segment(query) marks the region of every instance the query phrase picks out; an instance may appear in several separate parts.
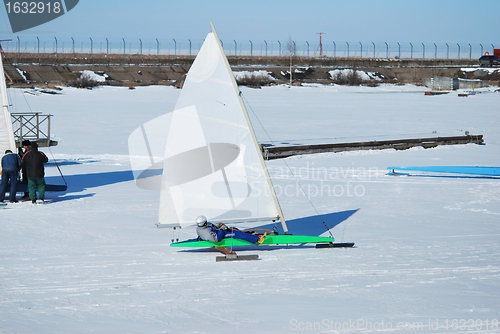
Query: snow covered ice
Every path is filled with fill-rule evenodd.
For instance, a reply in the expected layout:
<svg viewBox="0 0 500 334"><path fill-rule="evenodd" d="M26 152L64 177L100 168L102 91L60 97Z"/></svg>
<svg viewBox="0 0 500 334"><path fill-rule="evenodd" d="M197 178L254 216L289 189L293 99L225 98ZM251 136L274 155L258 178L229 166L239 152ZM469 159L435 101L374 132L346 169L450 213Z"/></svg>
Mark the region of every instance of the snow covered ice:
<svg viewBox="0 0 500 334"><path fill-rule="evenodd" d="M60 145L44 151L51 159L46 167L47 183L63 183L52 160L56 158L69 186L67 193L47 193L48 204L32 206L29 202L11 204L0 212L0 333L285 333L296 332L361 333L377 331L399 333L497 333L500 316L500 179L488 178L386 176L388 166L500 166L499 94L487 89L466 98L457 97L457 92L436 96L424 96L425 88L412 86L349 87L312 85L299 87L274 86L261 89L241 88L259 141L278 145L360 141L462 135L466 132L484 135L485 145L468 144L427 149L360 151L299 156L266 162L287 221L316 215L316 211L336 225L331 231L338 242L356 242L355 249L320 249L296 247L251 251L260 255L260 261L215 263L215 252L183 251L170 247L171 229L156 229L160 192L141 190L134 183L128 156L127 138L136 127L173 109L181 90L160 86L128 88L104 87L89 90L66 88L58 95L29 95L18 89L8 89L14 113L26 111L25 97L32 110L53 114L52 129ZM196 230L188 228L180 230L180 239L194 238Z"/></svg>

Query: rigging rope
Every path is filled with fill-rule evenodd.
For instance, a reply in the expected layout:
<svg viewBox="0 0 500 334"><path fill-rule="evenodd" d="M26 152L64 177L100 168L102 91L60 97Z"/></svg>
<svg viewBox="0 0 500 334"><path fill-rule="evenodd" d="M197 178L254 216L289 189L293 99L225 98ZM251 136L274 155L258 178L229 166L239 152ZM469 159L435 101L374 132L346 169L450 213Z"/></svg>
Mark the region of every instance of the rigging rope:
<svg viewBox="0 0 500 334"><path fill-rule="evenodd" d="M31 107L28 102L25 95L25 92L22 92L22 95L30 111L30 113L33 113L33 109L32 111Z"/></svg>
<svg viewBox="0 0 500 334"><path fill-rule="evenodd" d="M260 231L264 231L269 232L274 234L275 232L272 230L261 228L253 228L251 229L246 229L242 230L243 232Z"/></svg>
<svg viewBox="0 0 500 334"><path fill-rule="evenodd" d="M297 184L313 208L317 215L320 219L332 238L333 238L333 236L330 230L323 219L322 218L314 204L313 204L311 200L304 190L298 179L290 167L287 163L285 159L282 159L287 168L295 179L297 183ZM246 98L240 90L240 94L243 99L248 106L254 116L257 120L272 144L275 145L274 141L272 139L260 120L249 103Z"/></svg>
<svg viewBox="0 0 500 334"><path fill-rule="evenodd" d="M58 164L50 148L50 142L48 147L49 151L50 152L54 162L64 182L67 187L67 183L65 179L63 174L62 173Z"/></svg>
<svg viewBox="0 0 500 334"><path fill-rule="evenodd" d="M341 242L343 242L344 238L344 236L347 224L349 223L347 221L344 225L344 229L342 235Z"/></svg>

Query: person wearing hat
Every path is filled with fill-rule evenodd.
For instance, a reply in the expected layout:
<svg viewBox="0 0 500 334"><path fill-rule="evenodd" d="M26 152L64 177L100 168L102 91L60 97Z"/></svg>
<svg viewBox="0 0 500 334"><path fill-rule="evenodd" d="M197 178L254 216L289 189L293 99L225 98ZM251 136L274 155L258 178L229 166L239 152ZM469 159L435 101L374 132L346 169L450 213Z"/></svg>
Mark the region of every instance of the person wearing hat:
<svg viewBox="0 0 500 334"><path fill-rule="evenodd" d="M215 242L219 242L225 238L231 238L244 240L257 245L261 244L265 238L267 233L263 235L259 235L246 232L240 230L236 228L228 227L222 223L218 223L217 225L207 222L206 216L199 216L196 220L197 227L196 231L198 235L198 240L210 241Z"/></svg>
<svg viewBox="0 0 500 334"><path fill-rule="evenodd" d="M23 146L18 149L18 154L21 159L22 159L24 155L28 152L30 145L31 147L31 142L28 140L24 140L23 142L22 140L22 145ZM21 171L22 177L22 184L26 184L26 192L25 190L23 197L22 195L22 199L28 199L29 197L29 192L27 189L28 180L26 176L26 172L24 167Z"/></svg>
<svg viewBox="0 0 500 334"><path fill-rule="evenodd" d="M29 196L33 204L35 204L37 199L36 194L36 190L38 187L39 198L43 203L45 192L44 167L44 163L48 162L47 156L42 152L38 150L38 146L36 142L32 142L29 151L23 156L22 161L22 166L25 170L27 179L28 179Z"/></svg>
<svg viewBox="0 0 500 334"><path fill-rule="evenodd" d="M207 218L203 216L199 216L196 220L197 227L196 231L198 235L200 240L210 241L215 242L219 242L224 238L225 232L224 228L217 228L214 224L207 222Z"/></svg>
<svg viewBox="0 0 500 334"><path fill-rule="evenodd" d="M7 189L7 185L10 179L10 186L9 199L11 203L17 202L16 197L16 190L18 173L21 167L21 160L18 155L14 153L10 150L6 150L4 155L1 160L2 172L2 176L0 188L0 202L3 202L5 198L5 194Z"/></svg>

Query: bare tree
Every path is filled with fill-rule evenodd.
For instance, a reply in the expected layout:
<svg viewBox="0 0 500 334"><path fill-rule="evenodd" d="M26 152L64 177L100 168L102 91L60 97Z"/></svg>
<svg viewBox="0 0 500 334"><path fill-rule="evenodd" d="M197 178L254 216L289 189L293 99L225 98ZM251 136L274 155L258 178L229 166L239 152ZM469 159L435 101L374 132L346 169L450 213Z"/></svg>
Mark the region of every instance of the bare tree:
<svg viewBox="0 0 500 334"><path fill-rule="evenodd" d="M292 60L296 53L296 44L290 37L289 40L286 45L286 49L288 54L289 54L290 64L290 87L292 84Z"/></svg>
<svg viewBox="0 0 500 334"><path fill-rule="evenodd" d="M338 70L338 71L332 78L335 83L341 85L360 86L363 82L363 80L359 73L356 69L349 69L347 70Z"/></svg>
<svg viewBox="0 0 500 334"><path fill-rule="evenodd" d="M81 76L71 83L72 86L78 88L84 88L91 89L99 85L100 84L96 81L89 75L85 73L82 73Z"/></svg>

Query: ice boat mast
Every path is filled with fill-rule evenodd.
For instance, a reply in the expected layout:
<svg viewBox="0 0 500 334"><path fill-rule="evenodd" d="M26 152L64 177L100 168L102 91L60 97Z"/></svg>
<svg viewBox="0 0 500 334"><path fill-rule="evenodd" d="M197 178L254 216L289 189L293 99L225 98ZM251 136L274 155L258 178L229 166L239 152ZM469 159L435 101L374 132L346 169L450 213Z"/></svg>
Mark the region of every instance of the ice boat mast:
<svg viewBox="0 0 500 334"><path fill-rule="evenodd" d="M219 39L212 24L213 32L208 34L186 77L181 93L173 111L161 118L165 135L165 140L160 199L159 227L173 227L193 225L198 215L205 215L210 222L241 223L275 220L281 220L284 232L288 230L252 126L233 75ZM147 124L132 136L133 142L146 140L145 134L151 126Z"/></svg>
<svg viewBox="0 0 500 334"><path fill-rule="evenodd" d="M244 116L251 135L255 150L259 153L258 155L260 163L264 172L265 177L270 189L272 198L275 205L278 211L280 221L285 234L288 230L284 217L284 216L279 203L270 177L263 156L262 157L260 146L258 142L252 125L250 120L239 89L231 69L229 63L225 54L214 26L212 22L210 22L211 27L214 35L216 39L220 52L224 55L223 59L224 59L227 70L230 76L235 93L238 97L238 100Z"/></svg>

